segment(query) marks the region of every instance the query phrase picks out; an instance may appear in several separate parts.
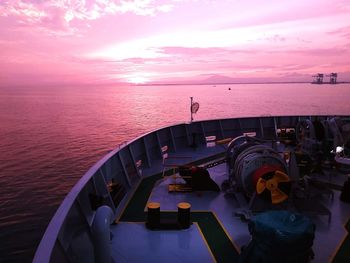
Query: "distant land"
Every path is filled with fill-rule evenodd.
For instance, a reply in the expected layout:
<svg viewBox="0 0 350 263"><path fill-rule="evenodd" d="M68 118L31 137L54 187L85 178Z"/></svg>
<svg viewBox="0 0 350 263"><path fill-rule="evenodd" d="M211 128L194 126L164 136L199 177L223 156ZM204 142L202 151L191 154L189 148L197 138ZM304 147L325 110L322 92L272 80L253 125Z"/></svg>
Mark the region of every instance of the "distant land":
<svg viewBox="0 0 350 263"><path fill-rule="evenodd" d="M168 79L160 79L153 81L151 80L144 83L134 83L119 79L105 79L94 81L88 79L84 80L70 81L64 78L59 81L52 81L47 79L34 81L27 81L23 79L22 83L11 84L9 83L2 83L0 77L0 87L10 88L19 87L53 87L60 86L64 87L75 86L82 86L86 87L91 86L101 86L99 87L108 86L155 86L190 85L225 85L248 84L290 84L311 83L313 80L312 74L307 74L289 73L291 74L275 77L231 77L218 74L208 74L191 77L187 77ZM350 83L350 72L338 72L338 78L337 83L341 84L344 83ZM324 81L325 85L329 81L329 78L325 76Z"/></svg>
<svg viewBox="0 0 350 263"><path fill-rule="evenodd" d="M156 81L137 85L141 85L197 85L224 85L233 84L231 85L240 84L289 84L312 83L313 79L312 75L306 74L299 74L294 73L279 77L231 77L220 75L215 74L209 75L202 75L197 77L196 80L180 80L160 81ZM338 84L346 83L350 83L350 72L345 72L341 73L338 73ZM324 84L328 84L329 80L326 76L324 79Z"/></svg>

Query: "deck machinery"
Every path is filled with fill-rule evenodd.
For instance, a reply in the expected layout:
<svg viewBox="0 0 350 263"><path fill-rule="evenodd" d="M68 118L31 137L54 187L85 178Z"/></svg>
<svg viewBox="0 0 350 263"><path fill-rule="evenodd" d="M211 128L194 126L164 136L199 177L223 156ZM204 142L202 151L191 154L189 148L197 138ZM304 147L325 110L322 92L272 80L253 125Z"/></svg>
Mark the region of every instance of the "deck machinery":
<svg viewBox="0 0 350 263"><path fill-rule="evenodd" d="M323 180L318 180L320 174L327 174L331 176L332 169L341 169L349 172L350 159L346 157L349 148L350 134L350 125L348 120L337 118L332 118L321 122L317 120L313 121L307 119L299 122L296 127L279 129L278 140L265 140L254 137L244 136L237 137L231 141L226 152L228 178L223 184L224 191L234 195L242 209L236 214L248 220L253 213L268 210L284 209L293 211L325 215L331 218L331 212L321 203L322 199L315 197L323 195L333 197L332 191ZM313 204L307 205L312 200Z"/></svg>

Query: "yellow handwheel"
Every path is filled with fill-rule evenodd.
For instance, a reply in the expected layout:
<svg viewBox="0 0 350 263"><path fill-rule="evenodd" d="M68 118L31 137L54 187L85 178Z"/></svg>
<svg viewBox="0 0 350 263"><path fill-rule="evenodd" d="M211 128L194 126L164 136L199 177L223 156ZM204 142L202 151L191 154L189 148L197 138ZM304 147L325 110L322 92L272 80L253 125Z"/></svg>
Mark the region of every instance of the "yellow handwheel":
<svg viewBox="0 0 350 263"><path fill-rule="evenodd" d="M273 173L272 177L270 174L267 178L264 175L259 178L257 183L256 186L256 190L258 194L263 194L266 190L270 191L271 199L272 204L278 204L288 199L288 194L283 191L279 188L281 182L282 183L289 183L290 181L288 175L281 171L277 170Z"/></svg>

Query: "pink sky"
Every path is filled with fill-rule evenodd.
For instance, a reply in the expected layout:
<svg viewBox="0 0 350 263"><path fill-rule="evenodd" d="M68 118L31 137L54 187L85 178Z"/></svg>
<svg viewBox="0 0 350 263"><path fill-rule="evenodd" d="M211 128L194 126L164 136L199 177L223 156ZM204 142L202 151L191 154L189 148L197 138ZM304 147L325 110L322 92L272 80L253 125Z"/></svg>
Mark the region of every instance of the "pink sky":
<svg viewBox="0 0 350 263"><path fill-rule="evenodd" d="M282 80L311 80L311 75L318 72L328 73L337 71L341 80L350 80L350 0L295 0L291 1L271 0L128 0L116 1L108 0L0 0L0 85L99 83L128 82L132 83L205 81L229 78L240 80L249 79Z"/></svg>

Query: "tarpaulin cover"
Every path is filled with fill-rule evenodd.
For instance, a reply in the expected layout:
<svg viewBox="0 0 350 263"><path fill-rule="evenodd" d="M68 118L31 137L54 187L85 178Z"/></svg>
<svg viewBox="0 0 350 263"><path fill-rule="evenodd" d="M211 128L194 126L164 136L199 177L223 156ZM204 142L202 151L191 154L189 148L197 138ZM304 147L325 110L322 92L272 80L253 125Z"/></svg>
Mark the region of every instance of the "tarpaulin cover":
<svg viewBox="0 0 350 263"><path fill-rule="evenodd" d="M312 247L314 237L315 227L311 220L307 217L299 214L295 214L287 211L269 211L257 215L249 222L248 227L253 238L246 248L243 249L240 258L240 262L308 262L313 255L311 247Z"/></svg>

